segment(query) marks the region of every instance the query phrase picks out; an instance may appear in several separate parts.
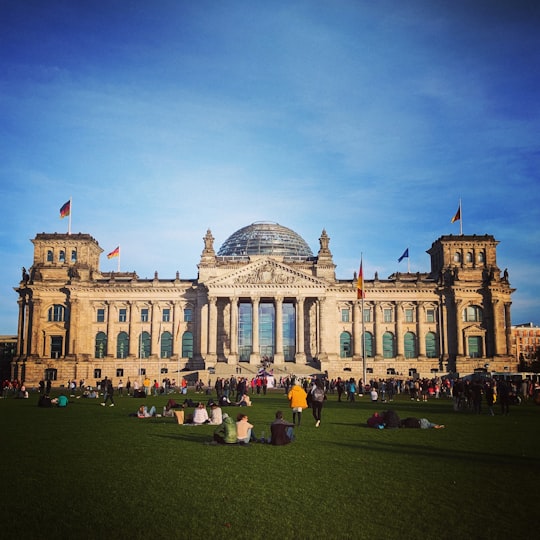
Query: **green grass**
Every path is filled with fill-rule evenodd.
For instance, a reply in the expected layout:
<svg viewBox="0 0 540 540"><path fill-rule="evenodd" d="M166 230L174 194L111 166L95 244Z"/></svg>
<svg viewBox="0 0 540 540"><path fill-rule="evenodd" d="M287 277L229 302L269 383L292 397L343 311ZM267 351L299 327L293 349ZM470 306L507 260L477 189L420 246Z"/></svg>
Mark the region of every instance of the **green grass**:
<svg viewBox="0 0 540 540"><path fill-rule="evenodd" d="M210 426L178 426L171 418L139 419L128 416L142 400L117 396L115 408L101 407L98 400L72 399L67 409L38 409L36 393L27 400L0 399L2 484L3 488L0 512L1 529L25 538L73 537L158 538L220 539L225 538L341 538L476 539L523 538L531 536L540 499L536 492L540 467L540 407L529 402L512 408L509 417L454 413L450 399L413 402L402 396L391 404L372 405L365 396L354 404L338 403L334 395L325 404L321 428L315 428L311 412L305 410L295 443L285 447L256 444L228 447L206 445L214 429ZM366 428L366 421L373 411L392 407L402 417L415 416L446 424L445 430L378 430ZM264 396L254 396L254 405L247 410L258 437L268 426L279 408L291 419L288 403L280 391ZM161 410L168 397L152 397L143 401ZM236 415L237 407L227 411Z"/></svg>

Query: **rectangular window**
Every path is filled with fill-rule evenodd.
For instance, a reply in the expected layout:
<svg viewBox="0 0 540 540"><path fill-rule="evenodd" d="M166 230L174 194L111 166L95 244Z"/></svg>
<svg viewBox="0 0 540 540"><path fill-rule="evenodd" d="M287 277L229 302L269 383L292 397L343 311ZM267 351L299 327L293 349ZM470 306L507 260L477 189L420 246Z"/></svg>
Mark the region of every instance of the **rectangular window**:
<svg viewBox="0 0 540 540"><path fill-rule="evenodd" d="M342 309L341 312L341 322L349 322L349 309Z"/></svg>
<svg viewBox="0 0 540 540"><path fill-rule="evenodd" d="M392 322L393 318L392 317L392 309L388 308L385 308L383 311L383 315L384 321L385 323L389 323Z"/></svg>
<svg viewBox="0 0 540 540"><path fill-rule="evenodd" d="M125 308L121 308L119 311L119 322L126 322L127 318L127 309Z"/></svg>
<svg viewBox="0 0 540 540"><path fill-rule="evenodd" d="M192 309L188 308L187 308L185 309L184 310L184 322L191 322L192 320Z"/></svg>
<svg viewBox="0 0 540 540"><path fill-rule="evenodd" d="M149 312L148 308L145 308L141 309L141 322L148 322Z"/></svg>
<svg viewBox="0 0 540 540"><path fill-rule="evenodd" d="M105 322L105 309L103 308L99 308L97 311L97 322L101 322L99 323Z"/></svg>
<svg viewBox="0 0 540 540"><path fill-rule="evenodd" d="M413 309L409 308L407 308L403 311L405 311L405 322L410 323L414 322Z"/></svg>
<svg viewBox="0 0 540 540"><path fill-rule="evenodd" d="M426 310L426 319L428 323L434 323L435 321L435 310L433 309L430 309Z"/></svg>
<svg viewBox="0 0 540 540"><path fill-rule="evenodd" d="M371 322L371 310L369 309L364 309L364 322Z"/></svg>
<svg viewBox="0 0 540 540"><path fill-rule="evenodd" d="M165 308L162 312L162 322L170 322L170 310L169 308Z"/></svg>

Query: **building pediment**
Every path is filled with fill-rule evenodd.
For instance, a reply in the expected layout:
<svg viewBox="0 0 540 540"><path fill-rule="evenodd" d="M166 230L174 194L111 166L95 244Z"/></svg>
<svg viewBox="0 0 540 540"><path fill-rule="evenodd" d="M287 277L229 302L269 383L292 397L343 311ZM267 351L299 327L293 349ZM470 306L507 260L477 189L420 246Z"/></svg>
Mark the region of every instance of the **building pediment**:
<svg viewBox="0 0 540 540"><path fill-rule="evenodd" d="M308 288L315 289L325 288L325 283L316 277L310 276L292 268L285 264L281 263L269 258L262 258L251 263L240 269L212 279L206 282L207 288L233 288L238 287L242 288L248 286L253 287Z"/></svg>
<svg viewBox="0 0 540 540"><path fill-rule="evenodd" d="M486 331L485 329L477 324L472 324L468 326L463 328L463 331L465 335L484 335Z"/></svg>

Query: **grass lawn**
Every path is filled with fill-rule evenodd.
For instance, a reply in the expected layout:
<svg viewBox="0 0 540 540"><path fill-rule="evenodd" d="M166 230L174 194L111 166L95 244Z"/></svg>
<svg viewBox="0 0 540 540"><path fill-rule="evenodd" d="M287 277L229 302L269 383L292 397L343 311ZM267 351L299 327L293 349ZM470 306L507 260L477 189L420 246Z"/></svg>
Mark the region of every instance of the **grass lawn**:
<svg viewBox="0 0 540 540"><path fill-rule="evenodd" d="M316 429L310 410L305 410L295 443L284 447L259 444L226 447L203 444L211 439L213 426L179 426L170 418L137 419L128 416L142 401L161 410L169 396L150 397L144 400L115 396L116 407L100 407L99 400L71 399L67 409L38 409L36 393L27 400L0 399L2 484L0 527L9 536L33 539L57 537L155 539L287 538L488 539L534 537L539 506L538 477L540 470L540 407L528 402L511 408L510 416L454 413L450 399L414 402L401 395L391 404L371 404L366 396L353 403L338 403L335 395L325 402L321 427ZM230 415L246 410L259 438L279 408L289 420L293 419L282 391L252 397L254 405L248 409L228 408ZM445 430L379 430L367 428L366 421L373 411L394 408L400 417L417 416L447 425ZM190 392L192 400L203 397ZM185 399L174 393L177 402Z"/></svg>

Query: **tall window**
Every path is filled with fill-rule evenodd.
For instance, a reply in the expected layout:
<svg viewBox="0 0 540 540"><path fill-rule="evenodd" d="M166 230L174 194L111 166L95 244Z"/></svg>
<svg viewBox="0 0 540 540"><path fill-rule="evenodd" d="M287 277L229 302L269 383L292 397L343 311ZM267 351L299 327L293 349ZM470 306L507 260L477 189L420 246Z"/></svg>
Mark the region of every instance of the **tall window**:
<svg viewBox="0 0 540 540"><path fill-rule="evenodd" d="M459 252L455 252L454 255L453 260L454 258L454 262L458 263L461 262L461 254Z"/></svg>
<svg viewBox="0 0 540 540"><path fill-rule="evenodd" d="M283 352L285 361L294 361L296 350L296 316L295 305L291 303L283 303L282 309L283 317Z"/></svg>
<svg viewBox="0 0 540 540"><path fill-rule="evenodd" d="M372 357L374 356L373 351L373 334L369 332L367 332L366 331L363 345L365 348L365 356L368 357Z"/></svg>
<svg viewBox="0 0 540 540"><path fill-rule="evenodd" d="M340 336L340 358L347 358L352 357L351 334L347 332L342 332Z"/></svg>
<svg viewBox="0 0 540 540"><path fill-rule="evenodd" d="M388 323L393 322L393 310L390 308L384 308L383 312L383 316L384 322Z"/></svg>
<svg viewBox="0 0 540 540"><path fill-rule="evenodd" d="M107 335L103 332L97 332L95 340L95 358L104 358L107 354Z"/></svg>
<svg viewBox="0 0 540 540"><path fill-rule="evenodd" d="M117 337L117 351L116 358L127 358L129 351L129 335L125 332L120 332Z"/></svg>
<svg viewBox="0 0 540 540"><path fill-rule="evenodd" d="M349 323L349 309L345 308L341 310L341 322Z"/></svg>
<svg viewBox="0 0 540 540"><path fill-rule="evenodd" d="M383 358L393 358L396 356L395 351L395 342L394 335L390 332L385 332L383 335Z"/></svg>
<svg viewBox="0 0 540 540"><path fill-rule="evenodd" d="M471 252L467 252L466 255L466 262L468 263L472 263L473 261L473 254Z"/></svg>
<svg viewBox="0 0 540 540"><path fill-rule="evenodd" d="M162 311L162 322L170 322L170 309L168 308L164 308Z"/></svg>
<svg viewBox="0 0 540 540"><path fill-rule="evenodd" d="M141 311L141 322L148 322L149 315L149 311L148 308L142 308Z"/></svg>
<svg viewBox="0 0 540 540"><path fill-rule="evenodd" d="M426 321L429 323L434 323L435 321L435 310L433 309L427 309L426 312Z"/></svg>
<svg viewBox="0 0 540 540"><path fill-rule="evenodd" d="M474 306L469 306L463 310L463 322L482 322L483 318L483 312L481 307L472 305Z"/></svg>
<svg viewBox="0 0 540 540"><path fill-rule="evenodd" d="M54 258L53 256L53 252L52 250L48 250L47 253L47 262L53 262Z"/></svg>
<svg viewBox="0 0 540 540"><path fill-rule="evenodd" d="M238 337L238 343L239 361L249 361L250 356L252 349L253 338L252 317L252 307L251 303L245 303L241 302L239 305L239 314Z"/></svg>
<svg viewBox="0 0 540 540"><path fill-rule="evenodd" d="M127 320L127 310L126 308L122 308L120 309L119 310L119 322L126 322Z"/></svg>
<svg viewBox="0 0 540 540"><path fill-rule="evenodd" d="M190 308L185 308L184 311L184 322L191 322L192 320L192 309Z"/></svg>
<svg viewBox="0 0 540 540"><path fill-rule="evenodd" d="M404 310L405 318L405 322L410 323L414 322L414 310L411 308L407 308Z"/></svg>
<svg viewBox="0 0 540 540"><path fill-rule="evenodd" d="M65 262L65 252L64 250L60 250L59 255L59 261L61 262Z"/></svg>
<svg viewBox="0 0 540 540"><path fill-rule="evenodd" d="M105 309L103 308L98 308L96 318L97 322L105 322Z"/></svg>
<svg viewBox="0 0 540 540"><path fill-rule="evenodd" d="M151 341L150 334L144 330L140 335L139 340L139 358L148 358L151 353Z"/></svg>
<svg viewBox="0 0 540 540"><path fill-rule="evenodd" d="M48 321L51 322L64 322L65 318L65 308L63 305L59 305L55 304L49 309L48 314Z"/></svg>
<svg viewBox="0 0 540 540"><path fill-rule="evenodd" d="M274 303L260 302L259 307L259 354L263 357L273 358L275 345L274 341L275 331L275 308Z"/></svg>
<svg viewBox="0 0 540 540"><path fill-rule="evenodd" d="M371 322L371 312L370 308L365 308L364 311L364 322Z"/></svg>
<svg viewBox="0 0 540 540"><path fill-rule="evenodd" d="M426 353L427 358L438 358L438 348L437 343L436 334L432 332L428 332L425 337Z"/></svg>
<svg viewBox="0 0 540 540"><path fill-rule="evenodd" d="M77 260L77 252L76 250L72 250L71 253L71 262L76 262Z"/></svg>
<svg viewBox="0 0 540 540"><path fill-rule="evenodd" d="M172 354L172 345L173 341L171 332L166 331L161 334L160 339L160 358L170 358Z"/></svg>
<svg viewBox="0 0 540 540"><path fill-rule="evenodd" d="M416 345L416 338L415 334L411 332L407 332L404 336L404 350L405 358L417 358Z"/></svg>
<svg viewBox="0 0 540 540"><path fill-rule="evenodd" d="M474 358L479 358L483 356L483 352L482 339L480 336L468 336L468 351L469 357Z"/></svg>
<svg viewBox="0 0 540 540"><path fill-rule="evenodd" d="M193 334L190 332L184 332L182 339L182 358L188 358L193 359Z"/></svg>

